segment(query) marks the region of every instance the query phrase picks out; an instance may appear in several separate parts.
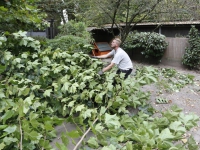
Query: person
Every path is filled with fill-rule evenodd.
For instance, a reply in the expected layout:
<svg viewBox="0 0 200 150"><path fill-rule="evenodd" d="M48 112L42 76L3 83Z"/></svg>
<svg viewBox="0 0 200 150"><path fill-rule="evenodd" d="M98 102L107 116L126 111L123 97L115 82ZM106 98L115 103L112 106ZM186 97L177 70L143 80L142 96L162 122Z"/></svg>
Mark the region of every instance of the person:
<svg viewBox="0 0 200 150"><path fill-rule="evenodd" d="M121 40L118 38L116 38L112 40L111 44L111 48L113 48L114 49L110 52L104 55L98 56L92 56L95 58L107 58L113 56L114 56L111 62L108 66L104 68L100 71L99 70L99 75L101 75L105 72L109 70L116 65L117 65L118 69L116 73L118 74L123 73L125 73L124 79L125 79L131 74L133 67L132 61L131 60L127 53L121 48L120 49Z"/></svg>

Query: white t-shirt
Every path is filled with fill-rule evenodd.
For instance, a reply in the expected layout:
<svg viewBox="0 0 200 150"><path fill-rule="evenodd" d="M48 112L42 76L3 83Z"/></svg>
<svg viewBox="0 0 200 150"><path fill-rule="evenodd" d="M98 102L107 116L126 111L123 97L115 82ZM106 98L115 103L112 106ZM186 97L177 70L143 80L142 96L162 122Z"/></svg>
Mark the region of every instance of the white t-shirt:
<svg viewBox="0 0 200 150"><path fill-rule="evenodd" d="M112 50L109 54L109 55L113 55L114 57L112 61L111 62L117 65L118 68L124 70L132 69L133 67L132 61L131 60L127 53L126 53L123 49L119 48L116 50Z"/></svg>

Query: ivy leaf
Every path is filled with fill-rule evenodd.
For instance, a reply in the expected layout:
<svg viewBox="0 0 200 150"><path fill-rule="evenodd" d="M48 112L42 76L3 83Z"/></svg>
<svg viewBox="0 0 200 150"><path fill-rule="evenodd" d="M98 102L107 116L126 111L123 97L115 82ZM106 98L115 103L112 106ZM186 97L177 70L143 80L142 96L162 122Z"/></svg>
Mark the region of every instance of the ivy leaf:
<svg viewBox="0 0 200 150"><path fill-rule="evenodd" d="M19 140L17 138L7 137L6 137L2 140L7 144L5 145L9 145L14 142L17 142Z"/></svg>
<svg viewBox="0 0 200 150"><path fill-rule="evenodd" d="M39 89L40 89L41 85L33 85L31 89L34 91L34 90Z"/></svg>
<svg viewBox="0 0 200 150"><path fill-rule="evenodd" d="M79 132L77 130L73 130L70 132L65 133L70 137L73 138L79 138L80 136Z"/></svg>
<svg viewBox="0 0 200 150"><path fill-rule="evenodd" d="M95 130L100 133L102 133L102 132L104 128L101 124L102 123L98 123L95 127Z"/></svg>
<svg viewBox="0 0 200 150"><path fill-rule="evenodd" d="M169 127L171 129L175 131L176 132L178 132L185 133L186 131L185 127L183 127L181 121L174 121L176 122L172 122Z"/></svg>
<svg viewBox="0 0 200 150"><path fill-rule="evenodd" d="M10 52L5 52L4 55L5 60L9 60L14 56L10 54L12 53Z"/></svg>
<svg viewBox="0 0 200 150"><path fill-rule="evenodd" d="M167 128L163 130L162 131L159 136L158 138L162 139L160 140L162 141L171 139L175 138L175 135L174 137L168 128Z"/></svg>
<svg viewBox="0 0 200 150"><path fill-rule="evenodd" d="M100 150L117 150L117 149L114 145L110 144L109 146L105 146Z"/></svg>
<svg viewBox="0 0 200 150"><path fill-rule="evenodd" d="M91 113L94 111L92 109L88 109L83 113L83 117L84 119L89 118L91 117Z"/></svg>
<svg viewBox="0 0 200 150"><path fill-rule="evenodd" d="M38 141L42 136L42 135L35 131L31 131L30 133L26 132L25 131L26 136L28 136L30 140L34 141Z"/></svg>
<svg viewBox="0 0 200 150"><path fill-rule="evenodd" d="M83 110L85 107L83 103L82 105L78 105L75 110L77 112Z"/></svg>
<svg viewBox="0 0 200 150"><path fill-rule="evenodd" d="M74 93L78 90L76 90L78 86L79 88L79 84L78 83L74 83L74 85L73 83L69 89L70 94L71 93Z"/></svg>
<svg viewBox="0 0 200 150"><path fill-rule="evenodd" d="M67 148L64 144L56 142L56 147L60 150L69 150Z"/></svg>
<svg viewBox="0 0 200 150"><path fill-rule="evenodd" d="M6 67L2 65L0 65L0 73L4 72L5 71Z"/></svg>
<svg viewBox="0 0 200 150"><path fill-rule="evenodd" d="M62 88L61 89L62 92L65 93L68 91L69 87L71 84L70 82L65 82Z"/></svg>
<svg viewBox="0 0 200 150"><path fill-rule="evenodd" d="M0 150L3 150L4 149L6 145L4 143L0 143Z"/></svg>
<svg viewBox="0 0 200 150"><path fill-rule="evenodd" d="M83 79L84 82L89 80L90 82L90 79L94 78L91 76L84 76Z"/></svg>
<svg viewBox="0 0 200 150"><path fill-rule="evenodd" d="M69 140L65 134L66 133L62 133L61 136L62 141L66 147L69 143Z"/></svg>
<svg viewBox="0 0 200 150"><path fill-rule="evenodd" d="M116 114L114 115L110 115L106 113L105 116L105 124L106 124L108 128L113 128L118 129L121 125L119 121L118 122L119 118L118 116L117 118Z"/></svg>
<svg viewBox="0 0 200 150"><path fill-rule="evenodd" d="M102 106L100 111L100 115L102 115L106 112L106 108L103 106Z"/></svg>
<svg viewBox="0 0 200 150"><path fill-rule="evenodd" d="M3 124L5 124L6 120L7 120L12 117L15 113L13 110L9 110L0 118L3 120Z"/></svg>
<svg viewBox="0 0 200 150"><path fill-rule="evenodd" d="M199 150L199 148L196 142L192 136L190 136L188 140L188 146L189 150Z"/></svg>
<svg viewBox="0 0 200 150"><path fill-rule="evenodd" d="M96 138L92 137L90 137L90 138L87 142L90 147L97 149L99 146L98 142L97 142Z"/></svg>
<svg viewBox="0 0 200 150"><path fill-rule="evenodd" d="M45 97L47 97L48 96L49 98L52 91L52 89L49 89L45 91L43 95Z"/></svg>
<svg viewBox="0 0 200 150"><path fill-rule="evenodd" d="M196 125L196 123L199 119L199 117L197 115L193 114L185 115L182 113L180 113L180 116L181 120L185 126L187 128L185 129L190 129Z"/></svg>
<svg viewBox="0 0 200 150"><path fill-rule="evenodd" d="M71 101L70 103L69 101L68 107L73 107L75 102L76 101Z"/></svg>
<svg viewBox="0 0 200 150"><path fill-rule="evenodd" d="M63 67L61 66L57 67L54 69L54 72L55 74L61 72L63 69Z"/></svg>
<svg viewBox="0 0 200 150"><path fill-rule="evenodd" d="M98 94L95 96L95 102L98 103L102 103L103 97L105 94L105 92L102 92Z"/></svg>
<svg viewBox="0 0 200 150"><path fill-rule="evenodd" d="M133 150L133 147L132 142L127 142L126 145L126 150Z"/></svg>
<svg viewBox="0 0 200 150"><path fill-rule="evenodd" d="M26 87L28 86L23 86L25 87L19 88L18 96L25 95L23 96L27 96L29 94L30 90L31 89Z"/></svg>
<svg viewBox="0 0 200 150"><path fill-rule="evenodd" d="M8 134L12 133L16 131L17 127L16 125L12 125L14 126L8 126L6 129L2 130L8 133Z"/></svg>

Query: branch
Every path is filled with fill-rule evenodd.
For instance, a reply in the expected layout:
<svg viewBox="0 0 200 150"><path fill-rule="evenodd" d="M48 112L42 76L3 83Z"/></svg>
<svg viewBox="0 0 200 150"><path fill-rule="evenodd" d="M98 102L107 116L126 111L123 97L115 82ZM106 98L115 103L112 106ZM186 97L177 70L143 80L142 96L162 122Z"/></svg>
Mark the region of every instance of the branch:
<svg viewBox="0 0 200 150"><path fill-rule="evenodd" d="M88 129L84 134L76 145L73 150L76 150L81 143L85 137L89 132L91 129L91 127L88 128ZM98 117L93 121L92 125L94 125L98 119ZM104 113L106 112L106 110L111 106L107 106ZM113 102L113 101L112 100L112 102Z"/></svg>
<svg viewBox="0 0 200 150"><path fill-rule="evenodd" d="M20 132L20 150L24 149L23 148L22 143L23 136L21 124L21 120L19 119Z"/></svg>
<svg viewBox="0 0 200 150"><path fill-rule="evenodd" d="M73 150L76 150L83 140L88 133L91 129L91 127L88 128L88 129L84 134L76 145ZM92 124L92 125L95 124L98 119L97 117Z"/></svg>

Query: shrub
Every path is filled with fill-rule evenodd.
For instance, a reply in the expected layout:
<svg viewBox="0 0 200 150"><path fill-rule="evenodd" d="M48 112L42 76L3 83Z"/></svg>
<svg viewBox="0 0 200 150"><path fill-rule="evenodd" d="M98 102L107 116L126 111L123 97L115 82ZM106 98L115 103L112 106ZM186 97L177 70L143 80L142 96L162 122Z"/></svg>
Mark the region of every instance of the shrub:
<svg viewBox="0 0 200 150"><path fill-rule="evenodd" d="M198 34L198 29L195 28L195 26L191 26L191 28L189 32L189 46L185 49L185 53L183 57L182 63L187 67L190 69L199 69L200 59L200 38Z"/></svg>
<svg viewBox="0 0 200 150"><path fill-rule="evenodd" d="M138 49L141 50L141 54L145 56L145 58L152 58L160 61L167 47L167 44L165 40L165 36L157 33L151 32L153 33L147 32L140 32L142 33L134 32L130 32L128 36L123 45L124 50L134 50Z"/></svg>
<svg viewBox="0 0 200 150"><path fill-rule="evenodd" d="M71 35L84 38L85 39L89 41L92 41L92 37L90 33L86 30L87 28L86 24L82 22L68 21L70 22L68 22L65 24L58 27L59 31L59 34L55 37L58 38L62 36Z"/></svg>
<svg viewBox="0 0 200 150"><path fill-rule="evenodd" d="M58 38L52 39L47 41L47 45L53 48L54 49L60 48L61 49L73 52L81 52L81 51L85 53L89 53L87 52L91 51L91 45L90 45L88 40L80 37L77 37L72 35L68 35L66 36L62 36Z"/></svg>
<svg viewBox="0 0 200 150"><path fill-rule="evenodd" d="M87 53L91 51L92 45L89 44L92 42L92 37L89 32L86 31L86 25L82 22L80 22L70 21L65 24L59 27L60 32L59 33L54 39L51 39L47 41L47 45L52 47L54 49L61 48L61 49L75 52L79 52L81 51L85 53Z"/></svg>

